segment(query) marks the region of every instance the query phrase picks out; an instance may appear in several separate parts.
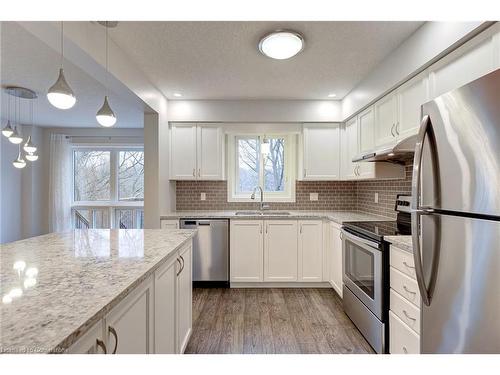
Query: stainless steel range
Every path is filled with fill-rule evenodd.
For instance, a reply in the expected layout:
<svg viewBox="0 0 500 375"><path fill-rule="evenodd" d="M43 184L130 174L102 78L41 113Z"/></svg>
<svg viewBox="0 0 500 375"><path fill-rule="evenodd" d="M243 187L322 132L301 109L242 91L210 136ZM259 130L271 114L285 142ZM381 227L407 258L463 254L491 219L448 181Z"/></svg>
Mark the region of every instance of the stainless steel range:
<svg viewBox="0 0 500 375"><path fill-rule="evenodd" d="M345 222L342 228L343 250L343 300L344 310L373 348L378 353L386 353L389 347L388 342L389 278L389 244L384 241L384 236L393 235L411 235L411 225L410 206L411 196L405 195L398 195L395 209L398 213L396 221Z"/></svg>

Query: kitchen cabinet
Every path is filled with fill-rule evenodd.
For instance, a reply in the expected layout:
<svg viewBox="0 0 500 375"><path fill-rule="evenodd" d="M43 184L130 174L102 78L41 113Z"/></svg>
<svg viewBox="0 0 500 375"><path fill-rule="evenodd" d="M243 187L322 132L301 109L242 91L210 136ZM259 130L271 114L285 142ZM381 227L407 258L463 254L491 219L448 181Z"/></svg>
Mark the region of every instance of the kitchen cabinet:
<svg viewBox="0 0 500 375"><path fill-rule="evenodd" d="M374 146L374 106L368 108L362 112L358 116L358 128L359 148L359 154L367 151L373 150Z"/></svg>
<svg viewBox="0 0 500 375"><path fill-rule="evenodd" d="M109 312L105 319L106 346L109 353L124 354L144 354L153 353L154 321L154 307L153 284L151 279L147 279L140 287L133 291L115 307Z"/></svg>
<svg viewBox="0 0 500 375"><path fill-rule="evenodd" d="M170 180L224 180L224 159L223 134L222 127L212 124L183 124L176 123L171 125L170 132Z"/></svg>
<svg viewBox="0 0 500 375"><path fill-rule="evenodd" d="M304 124L303 128L302 145L303 163L302 180L336 180L340 179L340 124Z"/></svg>
<svg viewBox="0 0 500 375"><path fill-rule="evenodd" d="M397 103L398 107L397 114L397 118L395 130L398 139L403 139L418 133L421 120L421 106L429 100L429 85L428 72L424 71L398 88L397 93Z"/></svg>
<svg viewBox="0 0 500 375"><path fill-rule="evenodd" d="M323 278L323 248L322 225L322 220L300 220L298 223L299 230L298 239L298 281L305 282L321 282Z"/></svg>
<svg viewBox="0 0 500 375"><path fill-rule="evenodd" d="M357 116L356 116L346 122L342 130L341 135L341 153L342 175L342 179L346 179L348 180L357 178L357 171L359 163L352 162L352 160L359 152L358 133L358 129Z"/></svg>
<svg viewBox="0 0 500 375"><path fill-rule="evenodd" d="M418 335L410 329L391 311L389 311L389 323L390 327L389 340L389 350L391 354L420 354L420 339Z"/></svg>
<svg viewBox="0 0 500 375"><path fill-rule="evenodd" d="M394 92L385 96L375 103L374 108L375 118L374 116L375 126L375 146L386 145L394 142L397 137L396 125L397 121L397 96Z"/></svg>
<svg viewBox="0 0 500 375"><path fill-rule="evenodd" d="M268 282L287 281L297 281L297 267L298 255L297 232L297 221L293 220L266 220L264 223L265 230L264 241L264 281Z"/></svg>
<svg viewBox="0 0 500 375"><path fill-rule="evenodd" d="M263 282L263 276L263 220L230 220L230 282Z"/></svg>
<svg viewBox="0 0 500 375"><path fill-rule="evenodd" d="M327 243L328 249L328 268L329 282L338 295L342 298L343 283L342 279L343 275L342 274L343 270L342 265L342 251L341 228L339 224L332 222L328 223L328 239Z"/></svg>
<svg viewBox="0 0 500 375"><path fill-rule="evenodd" d="M183 353L186 347L190 337L192 329L192 247L190 244L179 251L179 260L176 275L176 303L177 311L176 322L177 332L176 349L177 353Z"/></svg>
<svg viewBox="0 0 500 375"><path fill-rule="evenodd" d="M177 267L179 266L178 257L172 257L155 272L155 353L160 354L172 354L176 353L176 333L175 329L176 325L176 303L171 303L176 301L177 297Z"/></svg>
<svg viewBox="0 0 500 375"><path fill-rule="evenodd" d="M108 354L108 349L104 340L104 325L102 320L95 324L80 338L68 349L67 353L72 354Z"/></svg>
<svg viewBox="0 0 500 375"><path fill-rule="evenodd" d="M179 220L160 220L160 228L163 229L179 229Z"/></svg>

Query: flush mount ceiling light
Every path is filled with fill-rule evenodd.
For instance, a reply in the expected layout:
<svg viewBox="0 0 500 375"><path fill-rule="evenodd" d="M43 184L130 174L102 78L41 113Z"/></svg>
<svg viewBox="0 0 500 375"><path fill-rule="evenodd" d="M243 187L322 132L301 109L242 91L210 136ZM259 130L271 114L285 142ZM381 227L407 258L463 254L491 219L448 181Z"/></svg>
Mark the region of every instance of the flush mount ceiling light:
<svg viewBox="0 0 500 375"><path fill-rule="evenodd" d="M58 79L50 88L47 93L47 98L51 104L55 107L59 109L68 109L74 106L76 102L76 98L72 90L67 82L65 78L63 69L64 55L64 48L63 37L64 33L63 22L61 22L61 59Z"/></svg>
<svg viewBox="0 0 500 375"><path fill-rule="evenodd" d="M172 96L177 97L182 97L182 94L177 92L172 94L174 95Z"/></svg>
<svg viewBox="0 0 500 375"><path fill-rule="evenodd" d="M116 118L115 114L109 105L107 93L108 93L108 77L109 73L108 64L108 29L112 27L116 27L116 25L113 26L111 23L100 21L99 23L105 27L106 33L106 66L105 89L105 94L104 101L102 107L98 111L96 115L96 119L99 124L104 127L112 127L116 122Z"/></svg>
<svg viewBox="0 0 500 375"><path fill-rule="evenodd" d="M331 98L335 98L336 96L336 94L335 93L332 93L328 94L328 97Z"/></svg>
<svg viewBox="0 0 500 375"><path fill-rule="evenodd" d="M260 41L259 46L260 52L266 56L271 58L281 60L288 59L296 55L304 49L304 39L300 34L294 31L286 30L278 30L264 36Z"/></svg>

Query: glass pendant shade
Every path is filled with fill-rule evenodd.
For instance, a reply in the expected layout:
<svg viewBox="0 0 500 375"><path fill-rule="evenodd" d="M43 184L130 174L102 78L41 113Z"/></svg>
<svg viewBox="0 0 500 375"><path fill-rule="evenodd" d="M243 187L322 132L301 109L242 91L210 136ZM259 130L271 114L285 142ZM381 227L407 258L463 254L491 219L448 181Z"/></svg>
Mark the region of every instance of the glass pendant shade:
<svg viewBox="0 0 500 375"><path fill-rule="evenodd" d="M9 138L14 132L14 131L11 126L10 120L9 119L6 125L2 130L2 134L6 137Z"/></svg>
<svg viewBox="0 0 500 375"><path fill-rule="evenodd" d="M50 103L55 107L61 109L68 109L74 106L76 102L76 98L72 90L66 81L62 67L59 71L59 76L57 80L53 86L48 90L47 97Z"/></svg>
<svg viewBox="0 0 500 375"><path fill-rule="evenodd" d="M37 149L36 145L35 147L31 140L31 136L29 136L26 143L24 144L23 148L25 152L32 154L33 154Z"/></svg>
<svg viewBox="0 0 500 375"><path fill-rule="evenodd" d="M15 127L13 132L9 138L8 138L10 142L14 144L18 144L22 143L23 139L19 134L17 130L17 127Z"/></svg>
<svg viewBox="0 0 500 375"><path fill-rule="evenodd" d="M32 162L38 160L38 155L37 155L33 153L28 153L26 156L26 158L27 160Z"/></svg>
<svg viewBox="0 0 500 375"><path fill-rule="evenodd" d="M116 117L110 106L108 102L108 96L105 96L103 105L102 106L99 110L96 115L96 118L99 124L104 127L112 127L116 122Z"/></svg>
<svg viewBox="0 0 500 375"><path fill-rule="evenodd" d="M16 168L21 169L25 167L26 166L26 162L25 161L22 157L21 152L21 150L19 150L18 156L13 162L13 166Z"/></svg>

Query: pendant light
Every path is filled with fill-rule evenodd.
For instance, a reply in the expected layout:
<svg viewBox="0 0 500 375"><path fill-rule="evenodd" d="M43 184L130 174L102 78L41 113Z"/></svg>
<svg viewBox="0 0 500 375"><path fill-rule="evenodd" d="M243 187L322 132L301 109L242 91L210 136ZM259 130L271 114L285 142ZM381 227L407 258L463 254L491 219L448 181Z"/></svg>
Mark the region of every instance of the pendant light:
<svg viewBox="0 0 500 375"><path fill-rule="evenodd" d="M10 142L14 144L18 144L22 143L23 139L21 135L19 134L17 124L15 127L14 125L14 130L10 137L8 138ZM19 115L19 111L20 109L18 105L19 99L18 97L15 102L16 113L15 115L16 119L16 123L19 124L19 118L17 118Z"/></svg>
<svg viewBox="0 0 500 375"><path fill-rule="evenodd" d="M26 166L26 162L22 157L21 147L19 144L19 149L18 156L13 162L14 167L20 169L24 168Z"/></svg>
<svg viewBox="0 0 500 375"><path fill-rule="evenodd" d="M11 119L11 113L10 109L11 105L11 97L9 94L8 103L8 117L6 126L2 129L2 133L5 137L9 138L14 132L13 128L12 130L10 119Z"/></svg>
<svg viewBox="0 0 500 375"><path fill-rule="evenodd" d="M34 153L37 151L37 147L33 144L31 139L31 135L30 135L27 140L23 147L24 151L27 153L26 158L27 160L32 162L37 160L39 156ZM32 100L30 107L30 118L31 126L33 126L33 108L34 104Z"/></svg>
<svg viewBox="0 0 500 375"><path fill-rule="evenodd" d="M74 106L76 102L76 98L72 90L67 82L65 78L63 69L64 55L64 44L63 40L64 32L63 23L61 20L61 60L58 79L57 80L52 87L48 90L47 97L50 103L55 107L59 109L68 109Z"/></svg>
<svg viewBox="0 0 500 375"><path fill-rule="evenodd" d="M108 77L109 73L108 68L108 29L110 26L106 20L105 26L106 30L106 59L105 57L106 63L106 67L105 90L106 94L104 98L104 102L102 106L98 111L96 115L96 118L99 124L104 127L112 127L116 122L116 117L109 104L108 99Z"/></svg>

